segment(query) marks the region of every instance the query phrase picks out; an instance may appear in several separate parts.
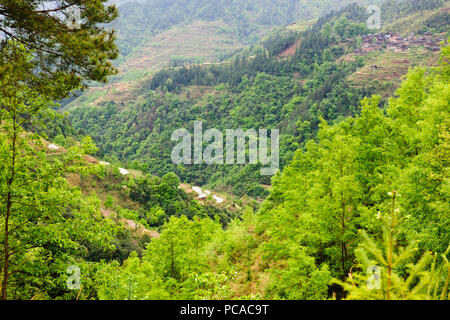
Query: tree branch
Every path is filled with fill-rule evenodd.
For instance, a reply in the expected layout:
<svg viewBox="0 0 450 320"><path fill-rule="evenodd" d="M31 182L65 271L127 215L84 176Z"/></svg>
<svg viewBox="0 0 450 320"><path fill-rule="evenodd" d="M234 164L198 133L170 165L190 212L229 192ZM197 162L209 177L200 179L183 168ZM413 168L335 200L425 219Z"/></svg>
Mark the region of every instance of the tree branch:
<svg viewBox="0 0 450 320"><path fill-rule="evenodd" d="M12 38L29 47L33 49L45 52L51 54L56 55L60 57L64 57L65 56L61 54L56 52L51 51L46 49L40 48L31 44L16 36L4 29L0 27L0 31L1 31Z"/></svg>

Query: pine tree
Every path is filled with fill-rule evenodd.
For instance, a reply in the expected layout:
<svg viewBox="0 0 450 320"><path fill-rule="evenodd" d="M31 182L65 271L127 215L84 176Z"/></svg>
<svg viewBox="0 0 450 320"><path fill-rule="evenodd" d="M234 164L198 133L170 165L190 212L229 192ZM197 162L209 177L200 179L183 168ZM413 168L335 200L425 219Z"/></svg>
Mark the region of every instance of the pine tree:
<svg viewBox="0 0 450 320"><path fill-rule="evenodd" d="M348 293L347 299L353 299L414 300L448 299L447 293L450 274L450 265L446 256L450 253L450 246L440 257L437 253L425 252L418 261L414 261L418 252L418 241L413 241L405 246L400 245L401 224L410 217L400 215L400 209L396 208L396 199L401 195L396 191L388 193L392 197L391 211L387 214L378 213L378 219L382 222L383 234L383 240L382 244L371 238L365 231L361 231L363 242L355 253L358 263L357 267L361 272L350 272L349 277L344 283L334 279L334 283L341 284Z"/></svg>

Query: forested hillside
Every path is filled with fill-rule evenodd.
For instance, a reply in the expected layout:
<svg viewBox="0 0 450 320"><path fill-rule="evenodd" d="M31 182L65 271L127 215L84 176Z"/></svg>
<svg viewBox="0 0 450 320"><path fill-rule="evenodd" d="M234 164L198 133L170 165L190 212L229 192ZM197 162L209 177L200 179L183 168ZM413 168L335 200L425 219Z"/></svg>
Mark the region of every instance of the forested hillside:
<svg viewBox="0 0 450 320"><path fill-rule="evenodd" d="M160 176L173 171L185 182L226 190L238 196L246 194L255 197L265 197L268 193L261 185L270 185L270 177L259 176L259 165L234 166L174 165L171 159L170 136L174 130L184 127L192 132L194 120L205 121L204 130L215 128L222 130L233 128L279 128L281 132L281 169L291 160L295 151L316 134L321 118L333 122L358 113L358 104L361 99L375 93L382 94L382 105L398 86L401 78L411 66L432 64L437 61L438 53L420 45L397 50L379 46L380 50L369 47L363 54L359 54L365 36L373 32L366 27L367 13L364 7L352 5L341 10L327 15L320 19L308 30L302 32L280 29L276 30L256 46L239 54L228 63L207 65L182 66L159 71L130 96L125 93L126 101L109 98L105 91L98 99L89 95L72 102L69 116L74 127L93 137L100 149L98 156L113 161L120 161L129 167ZM395 10L386 23L426 10L432 13L428 21L433 21L435 15L440 14L443 2L431 1L426 7L420 1L412 8L410 2L405 2ZM435 30L434 42L438 45L446 36L439 30ZM297 47L290 56L280 58L280 53L293 46ZM383 9L387 10L392 5L388 2ZM382 60L383 66L379 66L377 60Z"/></svg>

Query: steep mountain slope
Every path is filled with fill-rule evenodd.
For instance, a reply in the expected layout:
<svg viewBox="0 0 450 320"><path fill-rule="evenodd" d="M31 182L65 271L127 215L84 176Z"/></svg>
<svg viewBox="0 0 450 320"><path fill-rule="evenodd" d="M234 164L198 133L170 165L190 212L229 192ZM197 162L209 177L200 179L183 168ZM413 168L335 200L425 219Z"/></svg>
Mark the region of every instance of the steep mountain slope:
<svg viewBox="0 0 450 320"><path fill-rule="evenodd" d="M169 65L174 62L182 63L203 62L217 62L231 57L235 51L255 43L274 26L283 26L301 20L316 18L323 14L332 10L336 10L354 0L327 0L307 1L283 0L272 1L266 0L241 0L237 1L225 0L174 0L168 1L148 0L146 1L133 1L117 2L119 9L119 17L111 26L116 32L118 40L119 56L115 63L120 69L120 75L110 78L110 83L141 79L145 81L151 71ZM383 0L365 0L358 2L376 4Z"/></svg>
<svg viewBox="0 0 450 320"><path fill-rule="evenodd" d="M338 299L389 300L449 300L450 264L450 40L449 23L450 1L431 0L387 1L382 7L383 29L375 31L368 28L366 7L353 4L316 18L276 27L246 49L241 49L266 26L259 19L283 19L283 10L275 15L250 5L266 1L211 1L215 8L202 1L148 1L155 6L155 17L173 18L137 46L117 63L122 71L109 85L96 87L66 105L67 117L59 115L47 93L24 83L34 74L28 50L11 42L11 51L0 52L0 224L0 253L2 299L133 300L334 300ZM218 155L231 147L224 143L232 134L227 129L255 130L240 145L262 145L273 142L274 129L280 129L280 161L271 162L281 171L270 177L259 170L267 165L262 156L243 150L245 164L222 165ZM214 127L201 140L184 146L183 155L207 160L202 164L174 161L175 135L200 134ZM247 36L231 28L236 13L235 3L252 24L246 25ZM226 13L205 12L213 18L196 17L206 9L218 9L223 3ZM258 129L269 129L273 138L264 140ZM169 309L168 318L180 318L179 308ZM325 4L331 1L302 1L302 5ZM199 50L199 39L204 39L204 50ZM118 0L137 9L136 3ZM135 16L147 19L138 9ZM164 67L164 56L172 67ZM214 50L222 44L224 52ZM291 1L273 1L280 5Z"/></svg>

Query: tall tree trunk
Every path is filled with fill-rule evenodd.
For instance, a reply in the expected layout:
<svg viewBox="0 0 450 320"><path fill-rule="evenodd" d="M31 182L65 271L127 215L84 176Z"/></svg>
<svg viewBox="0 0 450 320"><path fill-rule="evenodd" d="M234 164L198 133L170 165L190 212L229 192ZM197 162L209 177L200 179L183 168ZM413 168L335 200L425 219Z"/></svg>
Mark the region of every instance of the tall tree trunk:
<svg viewBox="0 0 450 320"><path fill-rule="evenodd" d="M7 291L9 272L9 220L11 215L12 199L12 185L14 180L15 174L16 147L17 133L17 127L15 110L14 109L13 118L13 125L12 148L11 175L7 182L7 197L6 210L5 223L4 254L3 279L2 280L2 292L1 294L2 300L7 300Z"/></svg>
<svg viewBox="0 0 450 320"><path fill-rule="evenodd" d="M396 192L394 191L392 202L391 227L390 225L389 234L389 238L388 259L388 266L387 287L387 300L391 299L391 294L392 279L391 281L392 275L392 266L393 244L393 230L394 224L395 208Z"/></svg>

